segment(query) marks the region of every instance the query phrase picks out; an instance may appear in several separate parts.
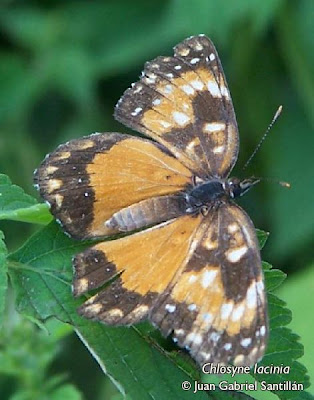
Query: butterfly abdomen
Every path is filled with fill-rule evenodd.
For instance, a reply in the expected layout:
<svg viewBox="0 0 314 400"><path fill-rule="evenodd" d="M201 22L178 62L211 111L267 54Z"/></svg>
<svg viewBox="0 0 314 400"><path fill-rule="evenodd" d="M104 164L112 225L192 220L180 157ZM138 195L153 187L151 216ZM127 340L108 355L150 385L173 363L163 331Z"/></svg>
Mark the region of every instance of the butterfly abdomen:
<svg viewBox="0 0 314 400"><path fill-rule="evenodd" d="M106 227L114 230L115 231L128 232L166 221L184 214L186 209L186 203L184 197L180 194L176 195L172 195L156 197L144 200L140 202L125 208L115 213L106 223Z"/></svg>

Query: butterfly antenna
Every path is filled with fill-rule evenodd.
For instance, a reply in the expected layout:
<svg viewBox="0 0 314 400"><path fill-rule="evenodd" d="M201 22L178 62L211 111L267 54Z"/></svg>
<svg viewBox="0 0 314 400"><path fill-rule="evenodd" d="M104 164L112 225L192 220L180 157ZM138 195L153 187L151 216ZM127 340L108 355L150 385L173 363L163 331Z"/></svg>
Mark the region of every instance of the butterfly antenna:
<svg viewBox="0 0 314 400"><path fill-rule="evenodd" d="M283 187L287 188L291 188L291 184L288 182L278 180L273 178L263 177L255 177L255 176L252 178L258 179L260 181L266 181L278 184Z"/></svg>
<svg viewBox="0 0 314 400"><path fill-rule="evenodd" d="M244 165L243 170L247 168L247 167L258 151L274 124L276 122L280 115L282 111L282 105L280 105L275 114L273 118L266 131L262 137L251 155Z"/></svg>

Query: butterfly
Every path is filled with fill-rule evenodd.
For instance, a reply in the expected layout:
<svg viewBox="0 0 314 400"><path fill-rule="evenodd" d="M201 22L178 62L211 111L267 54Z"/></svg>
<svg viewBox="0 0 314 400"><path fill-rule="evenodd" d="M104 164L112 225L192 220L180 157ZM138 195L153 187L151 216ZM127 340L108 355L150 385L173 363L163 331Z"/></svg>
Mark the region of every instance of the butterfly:
<svg viewBox="0 0 314 400"><path fill-rule="evenodd" d="M267 305L259 247L254 227L248 215L233 201L260 181L254 178L241 180L229 176L238 156L239 144L238 128L230 94L217 52L212 42L204 34L184 39L174 49L174 56L157 58L146 63L140 80L127 89L115 107L115 118L147 138L117 133L99 133L69 141L47 156L35 173L35 181L43 198L49 203L52 213L71 237L78 239L90 239L114 236L114 240L101 241L75 256L73 262L74 269L73 292L75 297L98 288L98 292L82 304L78 311L81 316L111 325L131 325L147 319L166 336L171 335L178 346L188 349L192 357L201 365L207 362L251 366L263 356L268 336Z"/></svg>

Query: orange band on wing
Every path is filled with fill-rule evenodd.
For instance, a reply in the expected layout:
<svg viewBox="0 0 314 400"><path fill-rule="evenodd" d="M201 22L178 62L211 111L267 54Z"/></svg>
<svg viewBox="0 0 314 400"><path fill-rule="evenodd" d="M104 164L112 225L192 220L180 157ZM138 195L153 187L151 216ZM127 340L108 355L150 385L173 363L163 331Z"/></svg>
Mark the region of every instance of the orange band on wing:
<svg viewBox="0 0 314 400"><path fill-rule="evenodd" d="M175 275L183 264L185 265L193 235L200 223L202 216L194 217L188 216L184 216L168 223L163 224L151 229L123 238L113 241L98 244L93 249L103 252L106 258L110 263L114 264L117 272L124 271L121 276L123 287L129 291L134 291L142 295L152 292L162 293L170 283Z"/></svg>
<svg viewBox="0 0 314 400"><path fill-rule="evenodd" d="M93 209L94 216L90 231L99 235L106 234L104 222L116 212L123 208L148 198L174 193L182 190L191 181L191 172L175 159L167 154L155 145L154 143L134 138L128 138L118 143L111 148L109 152L96 154L92 162L87 166L87 170L90 180L90 185L93 189L95 195L94 210Z"/></svg>

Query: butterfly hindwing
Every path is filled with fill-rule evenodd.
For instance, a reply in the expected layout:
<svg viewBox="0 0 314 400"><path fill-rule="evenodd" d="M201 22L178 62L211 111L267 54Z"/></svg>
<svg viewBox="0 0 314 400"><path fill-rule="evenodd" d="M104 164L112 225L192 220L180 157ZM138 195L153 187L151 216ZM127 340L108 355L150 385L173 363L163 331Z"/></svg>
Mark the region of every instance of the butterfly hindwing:
<svg viewBox="0 0 314 400"><path fill-rule="evenodd" d="M102 290L85 302L80 308L80 312L83 316L112 324L132 324L147 316L153 305L161 295L167 291L169 284L177 275L189 256L192 241L203 216L183 216L123 238L97 244L91 248L77 255L74 260L75 272L73 290L75 295L80 295L89 290L100 287L115 277L117 278L109 287Z"/></svg>
<svg viewBox="0 0 314 400"><path fill-rule="evenodd" d="M173 333L174 340L178 342L179 346L188 348L194 358L202 365L207 362L241 365L251 365L259 360L263 354L268 333L265 296L259 251L253 224L241 208L230 203L226 203L211 211L209 216L203 222L195 236L195 248L193 253L179 277L173 282L170 290L161 296L151 312L151 319L161 330L166 335Z"/></svg>
<svg viewBox="0 0 314 400"><path fill-rule="evenodd" d="M115 110L115 117L126 125L151 137L165 146L185 165L201 178L217 176L222 178L227 176L234 164L238 154L238 130L231 97L217 53L211 41L206 36L198 36L187 39L175 47L174 57L159 57L146 64L141 80L128 89L118 103Z"/></svg>
<svg viewBox="0 0 314 400"><path fill-rule="evenodd" d="M102 236L118 232L122 229L126 231L166 220L176 215L177 209L177 200L170 195L183 190L191 181L191 172L170 155L159 145L151 141L117 133L106 133L92 135L81 139L73 140L58 147L56 151L48 155L35 174L35 182L39 185L41 195L51 206L51 211L61 223L66 231L76 238L89 238ZM153 212L163 206L164 214ZM140 206L131 209L127 207L141 202Z"/></svg>

